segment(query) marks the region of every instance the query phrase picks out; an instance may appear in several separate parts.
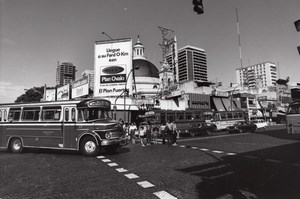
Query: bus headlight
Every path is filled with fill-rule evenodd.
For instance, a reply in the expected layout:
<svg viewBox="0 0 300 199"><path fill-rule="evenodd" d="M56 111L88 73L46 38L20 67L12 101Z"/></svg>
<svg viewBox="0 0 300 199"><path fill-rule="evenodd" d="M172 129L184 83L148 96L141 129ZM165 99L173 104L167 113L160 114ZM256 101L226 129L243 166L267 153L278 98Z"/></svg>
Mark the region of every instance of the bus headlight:
<svg viewBox="0 0 300 199"><path fill-rule="evenodd" d="M105 136L106 138L107 139L111 139L112 136L110 132L106 132Z"/></svg>

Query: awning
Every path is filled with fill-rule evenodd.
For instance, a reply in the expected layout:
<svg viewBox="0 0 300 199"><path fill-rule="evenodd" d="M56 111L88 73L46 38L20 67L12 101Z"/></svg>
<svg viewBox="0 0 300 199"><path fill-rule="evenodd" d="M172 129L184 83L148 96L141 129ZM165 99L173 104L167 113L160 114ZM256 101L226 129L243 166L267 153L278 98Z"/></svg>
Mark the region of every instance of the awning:
<svg viewBox="0 0 300 199"><path fill-rule="evenodd" d="M234 106L235 107L232 101L232 108L231 105L231 100L230 102L229 98L221 98L222 101L224 106L225 106L225 108L227 111L234 110Z"/></svg>
<svg viewBox="0 0 300 199"><path fill-rule="evenodd" d="M217 98L215 97L214 96L213 101L216 107L217 111L226 111L226 109L225 109L221 100L221 98Z"/></svg>
<svg viewBox="0 0 300 199"><path fill-rule="evenodd" d="M233 101L237 110L241 109L241 104L239 100L237 99L233 99Z"/></svg>

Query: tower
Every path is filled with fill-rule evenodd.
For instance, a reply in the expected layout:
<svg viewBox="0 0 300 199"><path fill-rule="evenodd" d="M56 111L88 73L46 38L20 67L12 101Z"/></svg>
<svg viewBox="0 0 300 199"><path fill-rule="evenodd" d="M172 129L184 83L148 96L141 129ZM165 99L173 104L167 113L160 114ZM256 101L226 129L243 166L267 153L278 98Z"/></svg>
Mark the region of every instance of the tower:
<svg viewBox="0 0 300 199"><path fill-rule="evenodd" d="M206 82L208 78L207 71L207 60L205 51L203 49L188 45L178 50L178 82L181 83L191 81L202 81ZM171 59L171 55L167 55L167 61L170 65Z"/></svg>
<svg viewBox="0 0 300 199"><path fill-rule="evenodd" d="M146 59L146 57L144 55L144 49L145 49L143 45L140 41L139 35L136 43L133 48L133 59Z"/></svg>
<svg viewBox="0 0 300 199"><path fill-rule="evenodd" d="M63 86L70 83L75 80L76 70L76 66L69 62L64 62L61 64L60 65L58 61L56 69L56 85L59 86Z"/></svg>

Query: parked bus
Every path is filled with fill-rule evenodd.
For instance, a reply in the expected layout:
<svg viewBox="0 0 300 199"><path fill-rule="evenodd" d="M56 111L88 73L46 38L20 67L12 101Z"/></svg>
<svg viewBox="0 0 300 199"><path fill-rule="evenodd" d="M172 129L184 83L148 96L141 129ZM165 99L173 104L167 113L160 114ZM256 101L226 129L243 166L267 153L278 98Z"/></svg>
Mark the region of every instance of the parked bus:
<svg viewBox="0 0 300 199"><path fill-rule="evenodd" d="M15 153L21 153L24 148L44 148L53 149L76 150L80 151L87 156L94 156L98 154L101 147L104 147L108 150L115 150L126 142L123 133L123 129L116 121L109 118L111 106L110 101L103 99L87 99L80 101L66 101L14 104L4 104L0 105L0 147Z"/></svg>
<svg viewBox="0 0 300 199"><path fill-rule="evenodd" d="M286 122L287 132L291 134L299 134L300 132L300 101L294 101L289 104L286 114Z"/></svg>
<svg viewBox="0 0 300 199"><path fill-rule="evenodd" d="M177 132L180 134L189 134L188 130L193 126L197 126L200 122L205 122L205 116L203 111L182 111L162 110L155 110L147 112L143 115L138 116L144 121L139 124L139 131L143 131L145 130L145 126L147 121L150 121L152 128L152 132L159 133L160 126L167 123L167 121L171 121L175 122L177 128Z"/></svg>
<svg viewBox="0 0 300 199"><path fill-rule="evenodd" d="M228 126L232 126L235 122L240 121L245 121L246 115L245 117L245 112L241 111L218 111L216 112L212 112L208 114L205 115L206 121L215 124L217 128L217 130L223 130L227 129Z"/></svg>

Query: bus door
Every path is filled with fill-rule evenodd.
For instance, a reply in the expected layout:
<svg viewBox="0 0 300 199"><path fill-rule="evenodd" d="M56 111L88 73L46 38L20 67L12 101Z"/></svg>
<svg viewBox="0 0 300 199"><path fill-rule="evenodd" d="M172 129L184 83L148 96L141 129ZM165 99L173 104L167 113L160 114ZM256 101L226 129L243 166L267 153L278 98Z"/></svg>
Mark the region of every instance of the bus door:
<svg viewBox="0 0 300 199"><path fill-rule="evenodd" d="M300 134L300 114L292 114L287 116L287 125L288 123L287 127L288 133L295 134Z"/></svg>
<svg viewBox="0 0 300 199"><path fill-rule="evenodd" d="M296 101L293 104L293 102L289 105L286 116L287 126L287 132L293 134L300 134L300 103Z"/></svg>
<svg viewBox="0 0 300 199"><path fill-rule="evenodd" d="M64 107L63 129L63 146L64 148L75 149L76 147L77 140L76 129L76 108L74 107Z"/></svg>

